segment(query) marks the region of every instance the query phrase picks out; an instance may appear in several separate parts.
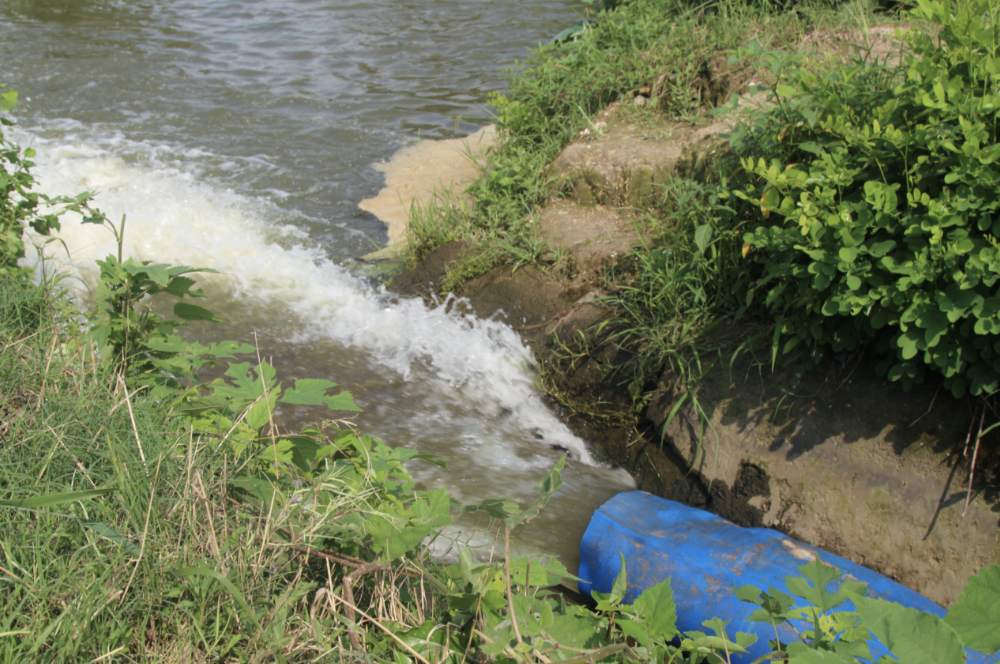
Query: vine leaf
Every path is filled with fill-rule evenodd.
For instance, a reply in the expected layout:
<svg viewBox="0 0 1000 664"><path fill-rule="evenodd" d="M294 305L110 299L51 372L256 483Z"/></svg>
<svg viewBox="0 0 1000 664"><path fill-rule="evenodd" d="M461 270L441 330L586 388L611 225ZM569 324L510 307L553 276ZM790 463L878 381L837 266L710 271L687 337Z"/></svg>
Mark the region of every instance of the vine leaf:
<svg viewBox="0 0 1000 664"><path fill-rule="evenodd" d="M962 594L947 614L946 621L957 633L967 646L988 653L1000 652L1000 565L993 565L982 570L971 578Z"/></svg>
<svg viewBox="0 0 1000 664"><path fill-rule="evenodd" d="M881 642L901 661L910 664L962 664L966 661L961 643L955 630L938 617L883 600L858 597L856 601L857 610L864 623Z"/></svg>

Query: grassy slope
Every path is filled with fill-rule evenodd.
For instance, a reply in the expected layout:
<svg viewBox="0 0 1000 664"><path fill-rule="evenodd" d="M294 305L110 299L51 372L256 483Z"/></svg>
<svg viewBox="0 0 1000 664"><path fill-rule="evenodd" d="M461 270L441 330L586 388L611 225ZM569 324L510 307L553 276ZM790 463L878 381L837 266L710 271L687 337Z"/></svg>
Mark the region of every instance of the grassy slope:
<svg viewBox="0 0 1000 664"><path fill-rule="evenodd" d="M345 609L343 577L373 555L362 531L344 515L367 515L398 507L403 518L415 493L401 464L407 455L348 431L334 434L340 449L324 472L302 475L289 463L263 474L271 499L259 502L234 490L234 478L256 469L272 438L257 438L248 452L235 442L240 422L250 416L246 408L223 436L194 432L195 421L173 413L164 403L130 391L103 365L90 338L79 331L68 303L14 275L0 276L0 479L0 661L78 662L99 658L175 662L303 660L369 658L391 660L389 641L371 622L351 635L357 616ZM423 571L408 557L396 554L354 587L356 604L376 621L395 621L397 628L420 624L429 605L422 591Z"/></svg>
<svg viewBox="0 0 1000 664"><path fill-rule="evenodd" d="M153 659L188 661L281 650L305 629L301 614L287 623L281 616L264 615L257 628L246 633L242 602L276 611L282 600L293 607L300 602L302 564L275 551L260 514L248 514L226 502L225 469L228 455L189 435L188 427L144 399L130 399L96 363L92 346L56 322L52 301L40 290L7 279L0 288L0 410L4 415L0 438L0 485L6 501L94 490L107 492L91 499L6 510L0 538L0 617L0 658L9 661L76 661L116 653L143 653ZM176 571L185 567L225 571L233 588L227 590L206 577L182 578Z"/></svg>
<svg viewBox="0 0 1000 664"><path fill-rule="evenodd" d="M736 0L699 4L678 0L634 0L604 15L573 42L539 47L512 79L509 92L494 99L503 140L483 177L470 189L476 204L466 209L442 205L417 211L411 223L408 240L410 256L416 261L444 242L462 238L477 249L448 281L451 286L501 263L532 262L544 249L534 232L530 214L553 192L544 171L559 150L592 121L591 117L612 102L644 85L654 84L658 112L669 117L690 118L710 109L719 101L701 89L705 63L749 44L775 49L795 43L802 34L817 27L857 25L872 15L869 7L861 2L842 4L834 10L825 2L799 3L795 11L773 12L764 5Z"/></svg>

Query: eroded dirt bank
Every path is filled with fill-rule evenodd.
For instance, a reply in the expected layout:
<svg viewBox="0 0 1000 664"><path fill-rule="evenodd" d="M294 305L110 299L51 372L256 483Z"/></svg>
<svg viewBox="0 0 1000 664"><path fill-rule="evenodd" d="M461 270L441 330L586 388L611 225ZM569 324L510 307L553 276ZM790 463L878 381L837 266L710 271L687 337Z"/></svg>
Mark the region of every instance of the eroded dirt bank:
<svg viewBox="0 0 1000 664"><path fill-rule="evenodd" d="M862 357L850 364L813 368L803 376L790 371L774 374L766 364L749 358L736 365L712 370L698 391L704 419L689 406L673 409L679 397L673 376L663 374L646 411L635 416L630 395L607 372L625 359L596 332L614 316L603 298L616 285L606 275L646 241L637 213L650 191L680 173L691 174L722 145L729 124L726 120L634 122L628 100L607 109L593 126L564 149L550 167L554 193L537 214L537 232L560 260L519 267L502 266L463 284L460 292L479 316L502 316L529 341L544 369L546 387L563 405L567 419L606 459L629 470L644 490L712 510L743 525L773 527L872 567L946 604L954 599L967 578L984 565L1000 561L1000 502L996 477L981 474L971 493L966 489L967 465L960 452L973 415L968 404L929 390L904 393L875 376ZM407 294L437 295L449 268L466 256L467 246L451 241L396 277L393 287ZM445 171L421 159L418 166L425 172ZM469 180L451 180L455 188Z"/></svg>

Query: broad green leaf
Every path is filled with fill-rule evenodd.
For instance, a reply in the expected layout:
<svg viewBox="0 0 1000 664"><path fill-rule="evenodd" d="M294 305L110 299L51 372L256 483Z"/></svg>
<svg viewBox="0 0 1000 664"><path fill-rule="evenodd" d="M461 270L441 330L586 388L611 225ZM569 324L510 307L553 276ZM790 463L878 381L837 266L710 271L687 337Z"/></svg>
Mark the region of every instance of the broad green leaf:
<svg viewBox="0 0 1000 664"><path fill-rule="evenodd" d="M537 517L547 504L556 491L562 486L562 478L561 474L566 464L566 456L564 453L560 458L546 474L539 483L539 497L535 499L532 503L525 507L519 519L519 523L525 523Z"/></svg>
<svg viewBox="0 0 1000 664"><path fill-rule="evenodd" d="M781 622L787 619L789 611L794 604L794 599L787 594L773 587L764 592L754 586L747 585L737 588L736 594L739 599L762 607L750 615L750 620L761 622Z"/></svg>
<svg viewBox="0 0 1000 664"><path fill-rule="evenodd" d="M365 529L372 539L372 547L385 560L393 560L416 548L428 536L450 522L451 499L447 492L437 489L422 492L409 504L386 504L382 513L372 515L365 520Z"/></svg>
<svg viewBox="0 0 1000 664"><path fill-rule="evenodd" d="M323 450L333 449L331 445L310 436L299 435L297 436L289 436L282 438L291 445L292 457L293 463L299 468L304 471L311 471L316 465L317 461L321 458Z"/></svg>
<svg viewBox="0 0 1000 664"><path fill-rule="evenodd" d="M735 596L742 601L760 605L763 593L760 589L752 585L743 585L735 589Z"/></svg>
<svg viewBox="0 0 1000 664"><path fill-rule="evenodd" d="M786 586L791 593L804 599L822 612L830 611L843 602L846 598L839 588L831 587L841 579L841 571L816 559L798 568L802 577L790 577L785 580Z"/></svg>
<svg viewBox="0 0 1000 664"><path fill-rule="evenodd" d="M595 636L600 628L600 624L594 614L580 607L569 606L566 614L557 613L553 615L552 623L546 630L549 635L561 645L579 649L587 647L590 642L595 640Z"/></svg>
<svg viewBox="0 0 1000 664"><path fill-rule="evenodd" d="M985 568L970 579L958 600L951 607L946 618L947 623L955 630L966 645L977 650L990 654L1000 651L1000 564Z"/></svg>
<svg viewBox="0 0 1000 664"><path fill-rule="evenodd" d="M260 398L254 402L246 412L245 421L249 427L256 431L260 430L272 419L277 395L273 391L267 395Z"/></svg>
<svg viewBox="0 0 1000 664"><path fill-rule="evenodd" d="M516 594L512 597L519 623L519 628L523 637L535 637L542 633L544 629L552 623L553 614L552 605L543 599L524 594Z"/></svg>
<svg viewBox="0 0 1000 664"><path fill-rule="evenodd" d="M510 577L513 584L523 587L548 587L557 585L567 578L572 578L572 576L562 563L555 558L544 557L542 558L512 558L510 565Z"/></svg>
<svg viewBox="0 0 1000 664"><path fill-rule="evenodd" d="M779 97L787 99L793 98L798 92L797 88L787 83L778 83L775 87L774 91Z"/></svg>
<svg viewBox="0 0 1000 664"><path fill-rule="evenodd" d="M620 568L613 583L610 593L610 598L615 605L621 604L627 592L628 587L627 574L627 568L626 561L623 554L619 554L620 562Z"/></svg>
<svg viewBox="0 0 1000 664"><path fill-rule="evenodd" d="M928 307L924 311L919 325L925 330L924 340L926 348L932 348L937 345L940 340L949 330L950 324L946 316L935 307Z"/></svg>
<svg viewBox="0 0 1000 664"><path fill-rule="evenodd" d="M713 233L713 227L709 224L702 224L695 229L694 236L694 241L700 253L704 254L708 247L711 241Z"/></svg>
<svg viewBox="0 0 1000 664"><path fill-rule="evenodd" d="M125 272L131 276L140 278L144 277L160 288L165 288L168 284L170 279L169 266L165 264L152 263L146 261L138 262L132 259L127 259L122 263L122 267Z"/></svg>
<svg viewBox="0 0 1000 664"><path fill-rule="evenodd" d="M715 635L708 635L702 632L694 631L688 632L682 640L682 649L702 652L711 652L746 653L749 646L757 641L754 635L738 631L736 641L731 640L726 633L726 622L718 618L714 618L701 623L706 627L713 631Z"/></svg>
<svg viewBox="0 0 1000 664"><path fill-rule="evenodd" d="M640 621L620 617L616 620L616 624L626 636L634 640L638 643L646 647L652 646L657 639L656 635L652 633L646 624Z"/></svg>
<svg viewBox="0 0 1000 664"><path fill-rule="evenodd" d="M912 331L908 330L897 337L897 344L900 350L900 357L905 360L913 359L918 354L918 340Z"/></svg>
<svg viewBox="0 0 1000 664"><path fill-rule="evenodd" d="M10 112L15 108L18 102L18 92L15 90L10 90L0 93L0 112Z"/></svg>
<svg viewBox="0 0 1000 664"><path fill-rule="evenodd" d="M765 217L780 205L780 195L778 191L772 187L768 187L761 196L760 201L760 208Z"/></svg>
<svg viewBox="0 0 1000 664"><path fill-rule="evenodd" d="M838 254L839 259L845 263L853 263L856 259L859 253L859 249L855 247L849 247L845 246L840 248Z"/></svg>
<svg viewBox="0 0 1000 664"><path fill-rule="evenodd" d="M336 383L323 379L298 379L292 388L287 389L280 399L281 403L292 405L313 406L325 406L332 411L356 412L360 410L349 392L343 391L335 395L328 395L328 391L336 387Z"/></svg>
<svg viewBox="0 0 1000 664"><path fill-rule="evenodd" d="M191 278L180 276L171 278L165 290L176 297L183 297L189 294L196 282Z"/></svg>
<svg viewBox="0 0 1000 664"><path fill-rule="evenodd" d="M677 633L676 620L676 607L669 578L644 590L634 602L632 608L641 619L655 638L670 642Z"/></svg>
<svg viewBox="0 0 1000 664"><path fill-rule="evenodd" d="M854 600L863 624L902 662L909 664L961 664L965 662L963 647L955 631L940 618L914 609L878 599L859 597Z"/></svg>
<svg viewBox="0 0 1000 664"><path fill-rule="evenodd" d="M896 244L895 240L884 240L886 241L877 242L869 244L867 249L869 254L874 257L879 258L883 257L895 248Z"/></svg>
<svg viewBox="0 0 1000 664"><path fill-rule="evenodd" d="M285 390L280 402L292 405L319 406L324 404L327 397L327 391L334 388L338 385L332 381L323 379L308 378L296 380L293 387Z"/></svg>
<svg viewBox="0 0 1000 664"><path fill-rule="evenodd" d="M209 310L202 307L185 302L177 302L174 306L173 311L178 318L186 320L217 321L215 315Z"/></svg>
<svg viewBox="0 0 1000 664"><path fill-rule="evenodd" d="M466 507L466 511L481 511L492 517L510 524L516 523L522 512L519 504L513 500L505 499L488 499L477 504Z"/></svg>
<svg viewBox="0 0 1000 664"><path fill-rule="evenodd" d="M233 478L229 481L229 485L245 492L265 504L270 504L275 494L275 485L269 480L258 477L245 475Z"/></svg>
<svg viewBox="0 0 1000 664"><path fill-rule="evenodd" d="M562 485L562 478L561 474L565 467L567 457L564 453L560 458L546 474L539 484L539 490L543 497L549 497L555 493Z"/></svg>

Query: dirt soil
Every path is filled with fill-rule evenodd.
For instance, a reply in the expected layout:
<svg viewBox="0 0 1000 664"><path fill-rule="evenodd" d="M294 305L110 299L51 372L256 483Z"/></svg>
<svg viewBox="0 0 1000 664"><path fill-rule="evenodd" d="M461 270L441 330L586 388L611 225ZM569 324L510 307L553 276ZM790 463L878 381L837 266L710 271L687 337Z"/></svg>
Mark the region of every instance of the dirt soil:
<svg viewBox="0 0 1000 664"><path fill-rule="evenodd" d="M976 413L970 405L928 388L905 392L877 376L862 356L845 365L810 367L800 375L792 367L773 374L769 367L746 362L731 369L718 366L699 387L698 399L708 416L707 421L685 407L669 421L667 415L676 398L673 376L664 376L646 417L663 433L671 449L711 485L730 485L742 504L756 511L754 520L874 568L945 604L956 599L967 578L987 564L1000 562L1000 497L996 482L981 469L971 502L966 507L968 464L960 452Z"/></svg>

